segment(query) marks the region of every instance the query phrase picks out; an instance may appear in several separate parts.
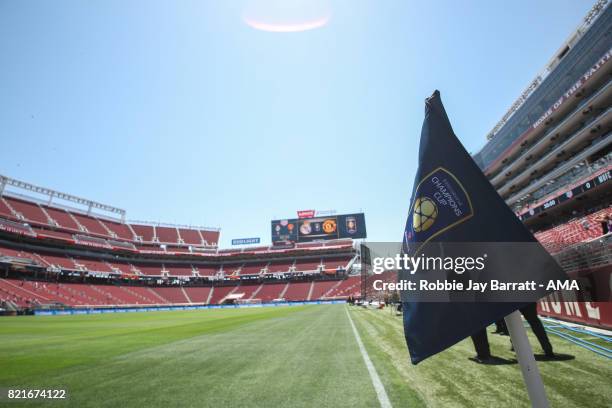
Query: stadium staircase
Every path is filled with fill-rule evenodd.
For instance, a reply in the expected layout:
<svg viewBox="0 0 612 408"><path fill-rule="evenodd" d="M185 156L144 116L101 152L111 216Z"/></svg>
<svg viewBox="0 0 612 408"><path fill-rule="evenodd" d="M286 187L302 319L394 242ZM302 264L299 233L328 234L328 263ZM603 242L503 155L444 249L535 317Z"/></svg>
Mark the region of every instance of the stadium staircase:
<svg viewBox="0 0 612 408"><path fill-rule="evenodd" d="M180 288L183 294L190 304L193 304L194 303L189 296L183 287L181 285L181 288Z"/></svg>
<svg viewBox="0 0 612 408"><path fill-rule="evenodd" d="M206 241L203 236L200 230L198 229L197 231L199 236L201 240L200 242L202 246L203 245L207 242Z"/></svg>
<svg viewBox="0 0 612 408"><path fill-rule="evenodd" d="M126 224L131 233L133 237L133 240L136 241L137 234L135 232L131 225L132 224L126 223L125 226Z"/></svg>
<svg viewBox="0 0 612 408"><path fill-rule="evenodd" d="M162 276L167 275L169 275L169 271L165 266L163 262L161 265L161 272Z"/></svg>
<svg viewBox="0 0 612 408"><path fill-rule="evenodd" d="M4 288L7 288L7 291L15 293L23 292L35 298L41 298L44 300L51 301L51 299L31 291L23 287L18 286L16 285L12 282L11 281L0 278L0 282L3 284Z"/></svg>
<svg viewBox="0 0 612 408"><path fill-rule="evenodd" d="M135 275L142 275L142 272L136 266L131 263L128 264L131 272Z"/></svg>
<svg viewBox="0 0 612 408"><path fill-rule="evenodd" d="M117 234L113 231L104 223L99 219L97 217L96 220L102 227L106 232L108 236L112 237L112 238L116 239L118 238Z"/></svg>
<svg viewBox="0 0 612 408"><path fill-rule="evenodd" d="M48 224L55 227L58 227L59 225L56 220L53 219L47 211L44 206L39 205L39 207L43 214L44 214L48 221Z"/></svg>
<svg viewBox="0 0 612 408"><path fill-rule="evenodd" d="M328 295L328 297L333 298L337 298L346 297L352 294L356 294L354 292L360 288L361 278L358 276L352 276L344 280L340 281L340 285L334 290L336 291L331 291Z"/></svg>
<svg viewBox="0 0 612 408"><path fill-rule="evenodd" d="M324 298L330 297L328 296L332 293L341 285L342 281L340 280L332 287L321 296L322 300Z"/></svg>
<svg viewBox="0 0 612 408"><path fill-rule="evenodd" d="M189 304L189 300L185 297L183 292L177 287L157 287L152 289L163 298L170 304L177 304L184 305Z"/></svg>
<svg viewBox="0 0 612 408"><path fill-rule="evenodd" d="M23 286L28 285L31 292L36 293L38 297L44 297L46 300L60 302L69 305L78 305L93 304L97 303L97 300L77 291L73 288L67 285L61 284L47 284L45 283L39 284L27 281L23 281ZM46 294L42 296L41 291Z"/></svg>
<svg viewBox="0 0 612 408"><path fill-rule="evenodd" d="M17 312L19 309L19 305L9 300L6 300L5 303L4 308L9 312Z"/></svg>
<svg viewBox="0 0 612 408"><path fill-rule="evenodd" d="M114 272L119 274L123 274L122 270L119 268L115 266L104 260L103 262L108 268Z"/></svg>
<svg viewBox="0 0 612 408"><path fill-rule="evenodd" d="M209 294L211 290L211 287L185 287L184 289L192 303L193 304L205 304Z"/></svg>
<svg viewBox="0 0 612 408"><path fill-rule="evenodd" d="M9 209L14 217L19 220L24 220L25 218L21 213L17 212L7 200L2 197L0 197L0 199L5 206Z"/></svg>
<svg viewBox="0 0 612 408"><path fill-rule="evenodd" d="M180 229L178 228L176 228L177 239L177 243L180 244L185 244L185 242L180 233Z"/></svg>
<svg viewBox="0 0 612 408"><path fill-rule="evenodd" d="M290 283L288 282L280 293L278 297L280 299L284 299L284 297L289 287Z"/></svg>
<svg viewBox="0 0 612 408"><path fill-rule="evenodd" d="M216 288L212 287L208 295L206 302L206 304L210 304L211 299L213 295L214 289Z"/></svg>
<svg viewBox="0 0 612 408"><path fill-rule="evenodd" d="M248 299L249 300L256 299L257 294L260 292L264 285L265 284L260 284L258 288L254 291Z"/></svg>
<svg viewBox="0 0 612 408"><path fill-rule="evenodd" d="M156 227L157 226L153 225L153 233L152 242L158 243L160 242L158 237L157 234Z"/></svg>
<svg viewBox="0 0 612 408"><path fill-rule="evenodd" d="M355 262L357 262L358 257L356 254L354 257L353 256L347 265L346 268L347 273L351 270Z"/></svg>
<svg viewBox="0 0 612 408"><path fill-rule="evenodd" d="M153 295L154 298L159 300L160 301L159 303L167 304L169 302L159 294L156 292L151 288L147 288L149 292Z"/></svg>
<svg viewBox="0 0 612 408"><path fill-rule="evenodd" d="M80 231L88 233L88 231L86 227L81 224L78 220L71 212L67 211L65 211L73 222L77 225L80 230Z"/></svg>
<svg viewBox="0 0 612 408"><path fill-rule="evenodd" d="M224 297L217 303L221 304L224 301L231 295L237 292L240 287L240 284L238 284Z"/></svg>
<svg viewBox="0 0 612 408"><path fill-rule="evenodd" d="M37 253L33 253L34 257L39 261L40 261L42 265L44 265L48 267L54 267L54 266L41 256Z"/></svg>
<svg viewBox="0 0 612 408"><path fill-rule="evenodd" d="M311 300L315 282L313 280L310 284L309 291L308 290L307 300L309 301Z"/></svg>
<svg viewBox="0 0 612 408"><path fill-rule="evenodd" d="M125 286L119 286L119 289L122 290L131 296L142 301L143 304L151 304L156 303L151 301L151 299L147 298Z"/></svg>

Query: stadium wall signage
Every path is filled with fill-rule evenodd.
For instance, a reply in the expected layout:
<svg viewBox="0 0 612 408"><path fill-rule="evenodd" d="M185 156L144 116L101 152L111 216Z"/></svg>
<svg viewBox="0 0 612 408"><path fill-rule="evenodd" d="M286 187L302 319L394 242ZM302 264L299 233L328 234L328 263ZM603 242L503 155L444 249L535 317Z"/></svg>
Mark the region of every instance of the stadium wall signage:
<svg viewBox="0 0 612 408"><path fill-rule="evenodd" d="M589 302L575 301L578 299L576 291L560 291L549 295L542 299L538 303L538 312L539 314L564 320L575 321L581 322L589 325L612 328L612 302Z"/></svg>
<svg viewBox="0 0 612 408"><path fill-rule="evenodd" d="M254 237L252 238L246 238L232 239L231 244L234 245L240 245L255 244L259 244L260 242L260 238L258 237Z"/></svg>
<svg viewBox="0 0 612 408"><path fill-rule="evenodd" d="M581 77L578 80L573 86L569 89L545 112L542 115L538 120L536 120L532 126L533 129L535 129L541 125L549 116L561 107L563 103L578 91L593 75L596 72L609 60L612 55L611 51L608 51L594 66Z"/></svg>
<svg viewBox="0 0 612 408"><path fill-rule="evenodd" d="M0 220L0 231L4 231L15 234L28 236L35 237L38 235L29 229L9 221L5 220Z"/></svg>
<svg viewBox="0 0 612 408"><path fill-rule="evenodd" d="M309 218L313 218L315 215L315 210L299 210L297 211L298 219Z"/></svg>
<svg viewBox="0 0 612 408"><path fill-rule="evenodd" d="M342 304L347 302L344 300L320 300L316 301L284 302L253 304L229 305L199 305L177 306L144 307L122 308L98 308L86 309L80 308L61 310L35 310L34 315L71 315L94 314L119 313L132 313L137 312L160 311L198 310L213 309L247 308L260 307L271 307L294 306L314 304Z"/></svg>

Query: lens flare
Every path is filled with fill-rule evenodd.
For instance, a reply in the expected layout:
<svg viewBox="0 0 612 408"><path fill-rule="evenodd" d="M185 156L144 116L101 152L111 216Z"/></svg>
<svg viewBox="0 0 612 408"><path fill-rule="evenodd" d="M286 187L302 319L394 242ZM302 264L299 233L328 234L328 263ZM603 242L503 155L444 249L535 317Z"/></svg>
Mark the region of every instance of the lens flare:
<svg viewBox="0 0 612 408"><path fill-rule="evenodd" d="M251 0L246 4L242 17L244 22L254 29L271 32L299 32L311 30L323 27L330 21L332 15L330 6L328 1L320 0Z"/></svg>

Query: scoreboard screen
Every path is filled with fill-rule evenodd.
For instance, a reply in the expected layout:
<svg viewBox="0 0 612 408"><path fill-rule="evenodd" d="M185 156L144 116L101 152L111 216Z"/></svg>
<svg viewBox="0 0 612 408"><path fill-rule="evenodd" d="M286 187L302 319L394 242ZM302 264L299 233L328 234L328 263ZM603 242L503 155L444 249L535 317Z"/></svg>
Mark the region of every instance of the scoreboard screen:
<svg viewBox="0 0 612 408"><path fill-rule="evenodd" d="M336 215L297 219L273 220L271 224L272 242L308 242L320 240L330 240L342 238L354 238L352 239L366 238L366 233L365 218L363 213L355 213L357 214Z"/></svg>

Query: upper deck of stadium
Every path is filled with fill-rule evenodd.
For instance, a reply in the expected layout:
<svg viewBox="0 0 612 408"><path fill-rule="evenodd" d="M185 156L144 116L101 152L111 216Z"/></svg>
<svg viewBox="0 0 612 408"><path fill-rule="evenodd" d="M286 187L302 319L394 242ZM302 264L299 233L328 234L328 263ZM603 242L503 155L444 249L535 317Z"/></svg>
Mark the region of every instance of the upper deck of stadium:
<svg viewBox="0 0 612 408"><path fill-rule="evenodd" d="M612 48L612 11L608 1L598 1L579 26L570 36L487 136L488 143L473 157L498 192L523 221L529 222L555 211L560 207L575 207L578 203L574 199L589 191L590 210L597 211L596 204L606 202L607 189L602 186L609 181L612 168L612 103ZM556 217L557 222L567 220L567 217Z"/></svg>
<svg viewBox="0 0 612 408"><path fill-rule="evenodd" d="M612 11L607 1L599 1L584 19L583 23L562 45L545 67L527 87L499 122L487 136L488 143L473 157L489 177L493 178L504 172L506 167L520 157L516 154L531 140L538 139L551 129L551 125L559 123L559 119L566 117L571 112L582 107L589 102L594 90L603 90L606 95L595 95L600 98L609 96L610 51L612 24Z"/></svg>

